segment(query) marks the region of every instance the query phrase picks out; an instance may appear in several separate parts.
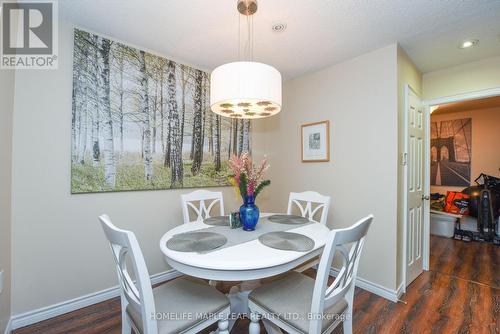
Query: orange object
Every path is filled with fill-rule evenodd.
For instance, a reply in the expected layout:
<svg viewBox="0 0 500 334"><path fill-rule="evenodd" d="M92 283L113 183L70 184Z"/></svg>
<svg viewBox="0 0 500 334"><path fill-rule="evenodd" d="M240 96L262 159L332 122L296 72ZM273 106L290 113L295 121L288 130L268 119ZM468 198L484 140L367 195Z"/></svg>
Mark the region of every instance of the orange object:
<svg viewBox="0 0 500 334"><path fill-rule="evenodd" d="M470 196L466 194L460 192L448 191L446 197L444 211L450 213L464 215L469 215L469 204Z"/></svg>

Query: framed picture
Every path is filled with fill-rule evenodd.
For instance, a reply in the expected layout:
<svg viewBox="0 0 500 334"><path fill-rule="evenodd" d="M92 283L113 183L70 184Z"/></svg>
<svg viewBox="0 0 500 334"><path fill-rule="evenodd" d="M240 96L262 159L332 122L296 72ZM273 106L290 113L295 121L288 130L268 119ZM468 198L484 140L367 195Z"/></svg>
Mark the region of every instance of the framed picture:
<svg viewBox="0 0 500 334"><path fill-rule="evenodd" d="M464 119L457 119L431 122L430 135L431 133L431 185L442 186L453 186L466 187L471 184L471 164L472 118L466 118Z"/></svg>
<svg viewBox="0 0 500 334"><path fill-rule="evenodd" d="M228 161L230 156L251 151L251 125L249 120L227 118L216 115L210 109L209 97L210 93L209 73L86 31L74 29L72 126L71 189L72 194L82 193L212 187L217 186L228 186Z"/></svg>
<svg viewBox="0 0 500 334"><path fill-rule="evenodd" d="M326 162L330 160L330 121L322 121L318 122L305 124L301 126L302 148L301 146L302 156L302 162Z"/></svg>

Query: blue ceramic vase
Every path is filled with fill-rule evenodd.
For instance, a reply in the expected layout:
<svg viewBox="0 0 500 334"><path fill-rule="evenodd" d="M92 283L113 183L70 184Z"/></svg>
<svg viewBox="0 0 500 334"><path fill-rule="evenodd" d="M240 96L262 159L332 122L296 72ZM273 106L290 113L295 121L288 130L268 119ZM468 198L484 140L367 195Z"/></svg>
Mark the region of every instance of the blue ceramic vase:
<svg viewBox="0 0 500 334"><path fill-rule="evenodd" d="M253 195L249 196L244 196L244 202L239 211L240 213L240 219L243 226L243 230L247 231L251 231L255 230L255 227L259 219L259 209L255 204L255 200Z"/></svg>

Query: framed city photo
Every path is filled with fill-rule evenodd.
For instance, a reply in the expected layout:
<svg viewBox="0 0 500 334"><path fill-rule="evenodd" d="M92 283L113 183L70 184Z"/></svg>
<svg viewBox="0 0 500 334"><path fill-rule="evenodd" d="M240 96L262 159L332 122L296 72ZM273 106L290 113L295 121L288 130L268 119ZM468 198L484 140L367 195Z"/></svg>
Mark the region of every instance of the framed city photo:
<svg viewBox="0 0 500 334"><path fill-rule="evenodd" d="M302 162L326 162L330 160L330 121L320 121L322 122L309 123L301 126L301 132L302 142L301 146L302 156Z"/></svg>

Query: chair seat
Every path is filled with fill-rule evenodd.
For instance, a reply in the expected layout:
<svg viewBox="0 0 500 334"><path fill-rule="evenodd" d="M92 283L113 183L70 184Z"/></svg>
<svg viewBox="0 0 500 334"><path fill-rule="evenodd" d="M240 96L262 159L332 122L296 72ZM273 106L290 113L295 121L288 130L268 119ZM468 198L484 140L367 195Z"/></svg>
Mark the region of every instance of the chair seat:
<svg viewBox="0 0 500 334"><path fill-rule="evenodd" d="M153 289L156 313L161 314L162 318L158 320L158 334L175 334L184 333L198 324L203 321L208 320L210 316L214 316L229 306L229 300L224 294L218 291L203 281L189 277L180 277L159 286ZM128 305L126 310L133 322L136 328L142 333L141 313L130 305Z"/></svg>
<svg viewBox="0 0 500 334"><path fill-rule="evenodd" d="M291 272L282 279L271 282L256 289L249 294L249 300L251 301L271 315L278 318L292 327L298 332L307 334L309 330L309 322L308 315L311 311L311 306L315 280L302 274L295 272ZM339 302L332 306L323 313L324 317L322 325L322 332L326 330L335 323L339 322L341 317L346 310L348 305L346 300L343 297ZM267 317L264 313L262 317Z"/></svg>

